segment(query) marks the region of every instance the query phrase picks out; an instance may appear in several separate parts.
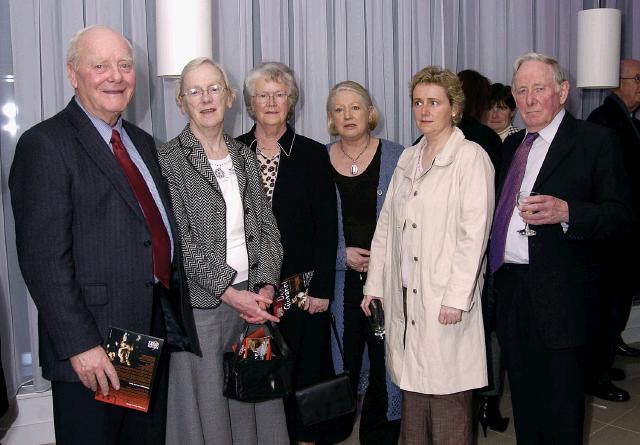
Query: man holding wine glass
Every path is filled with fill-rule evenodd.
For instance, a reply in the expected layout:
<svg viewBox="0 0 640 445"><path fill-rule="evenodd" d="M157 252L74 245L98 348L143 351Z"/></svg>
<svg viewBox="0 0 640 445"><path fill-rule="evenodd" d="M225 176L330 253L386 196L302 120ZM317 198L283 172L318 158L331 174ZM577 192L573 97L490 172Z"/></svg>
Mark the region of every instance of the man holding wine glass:
<svg viewBox="0 0 640 445"><path fill-rule="evenodd" d="M530 197L539 195L539 193L531 191L520 191L517 195L517 200L516 198L518 209L529 201L525 201ZM532 236L536 235L535 230L531 229L528 223L525 223L525 227L517 231L520 235L527 236ZM533 214L534 212L529 210L525 213Z"/></svg>
<svg viewBox="0 0 640 445"><path fill-rule="evenodd" d="M504 143L498 183L498 201L490 238L489 260L497 303L497 330L510 382L517 440L519 444L561 443L566 444L581 444L584 415L583 376L583 353L589 337L596 330L592 322L597 311L600 264L596 243L619 236L629 229L633 219L618 140L613 132L574 118L563 108L569 94L569 83L557 61L541 54L529 53L518 58L514 64L512 91L526 129L508 137Z"/></svg>

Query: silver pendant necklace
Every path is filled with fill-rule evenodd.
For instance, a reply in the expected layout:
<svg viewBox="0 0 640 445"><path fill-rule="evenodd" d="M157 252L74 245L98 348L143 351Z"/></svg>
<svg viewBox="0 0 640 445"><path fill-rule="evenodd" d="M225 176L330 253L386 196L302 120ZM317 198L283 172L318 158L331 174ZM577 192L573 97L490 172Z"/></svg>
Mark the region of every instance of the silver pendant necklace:
<svg viewBox="0 0 640 445"><path fill-rule="evenodd" d="M225 177L225 174L222 168L218 167L214 170L214 176L215 174L216 178L221 179Z"/></svg>
<svg viewBox="0 0 640 445"><path fill-rule="evenodd" d="M343 147L342 140L340 142L340 148L343 153L346 157L352 161L351 168L350 166L350 171L353 176L357 175L359 171L357 164L358 159L360 158L367 149L370 142L370 135L368 135L367 142L360 153L359 153L357 157L354 158L347 154Z"/></svg>
<svg viewBox="0 0 640 445"><path fill-rule="evenodd" d="M210 160L210 163L213 169L214 175L217 179L224 179L227 175L224 169L228 169L230 176L233 171L233 166L229 165L231 160L229 157L226 157L221 160L218 160L218 162ZM218 163L219 161L223 161L222 163Z"/></svg>

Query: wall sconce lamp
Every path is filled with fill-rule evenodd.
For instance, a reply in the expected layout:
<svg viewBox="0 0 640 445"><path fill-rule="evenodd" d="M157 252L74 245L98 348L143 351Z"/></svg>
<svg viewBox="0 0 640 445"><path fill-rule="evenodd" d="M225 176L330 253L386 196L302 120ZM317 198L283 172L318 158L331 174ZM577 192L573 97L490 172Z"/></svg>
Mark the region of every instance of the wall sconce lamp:
<svg viewBox="0 0 640 445"><path fill-rule="evenodd" d="M211 0L156 0L156 25L158 76L179 76L186 63L197 57L212 57L212 21Z"/></svg>
<svg viewBox="0 0 640 445"><path fill-rule="evenodd" d="M621 36L621 11L617 9L599 8L586 10L578 12L578 27L577 44L578 48L577 63L577 87L590 89L607 88L615 88L619 86L619 71Z"/></svg>

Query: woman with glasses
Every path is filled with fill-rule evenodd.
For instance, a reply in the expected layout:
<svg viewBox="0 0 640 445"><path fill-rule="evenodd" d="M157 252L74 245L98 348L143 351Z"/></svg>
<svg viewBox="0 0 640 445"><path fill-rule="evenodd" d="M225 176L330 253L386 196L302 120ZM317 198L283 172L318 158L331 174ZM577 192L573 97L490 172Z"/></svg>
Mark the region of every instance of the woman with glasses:
<svg viewBox="0 0 640 445"><path fill-rule="evenodd" d="M374 298L383 299L385 314L387 367L392 379L403 391L401 441L405 444L472 444L472 389L487 385L486 357L480 296L483 282L482 272L494 205L494 172L488 155L481 146L467 140L458 128L464 103L464 96L458 77L450 71L435 67L426 67L412 76L410 94L415 122L424 137L415 145L404 150L392 177L373 237L362 306L364 313L370 314L369 305Z"/></svg>
<svg viewBox="0 0 640 445"><path fill-rule="evenodd" d="M243 94L248 113L256 123L249 132L236 138L256 152L260 170L259 175L277 221L284 253L281 274L282 279L313 270L313 274L303 307L299 309L290 309L281 320L280 330L297 358L294 374L294 387L300 388L325 380L332 372L328 310L329 302L333 298L337 239L337 218L335 189L328 154L324 145L296 133L287 122L292 117L299 95L299 91L292 70L282 63L264 62L252 69L245 78ZM294 398L284 400L290 439L302 443L314 443L320 439L320 429L318 425L310 427L303 424L298 417L298 409Z"/></svg>
<svg viewBox="0 0 640 445"><path fill-rule="evenodd" d="M279 320L266 311L279 281L282 252L277 225L258 178L258 166L253 152L223 132L225 110L232 106L235 94L223 69L209 58L197 58L186 64L176 85L176 103L190 121L178 136L158 148L161 169L168 183L174 215L179 227L180 243L191 301L191 305L202 352L201 357L185 352L171 354L169 385L166 441L170 444L268 444L279 445L288 442L282 399L253 404L226 399L223 395L223 353L231 350L243 329L245 321L255 323Z"/></svg>

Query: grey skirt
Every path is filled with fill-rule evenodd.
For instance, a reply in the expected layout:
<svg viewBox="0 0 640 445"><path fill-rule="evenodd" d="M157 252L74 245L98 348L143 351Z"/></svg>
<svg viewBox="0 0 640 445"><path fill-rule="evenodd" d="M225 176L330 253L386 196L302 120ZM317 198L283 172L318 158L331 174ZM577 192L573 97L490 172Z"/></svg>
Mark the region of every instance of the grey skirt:
<svg viewBox="0 0 640 445"><path fill-rule="evenodd" d="M216 309L193 309L197 332L203 356L199 357L192 353L182 352L171 353L168 398L166 441L167 445L203 445L207 444L226 445L281 445L289 443L282 399L258 403L244 403L228 399L222 395L223 387L223 353L230 350L233 343L237 343L241 332L244 327L244 322L235 310L223 302Z"/></svg>

